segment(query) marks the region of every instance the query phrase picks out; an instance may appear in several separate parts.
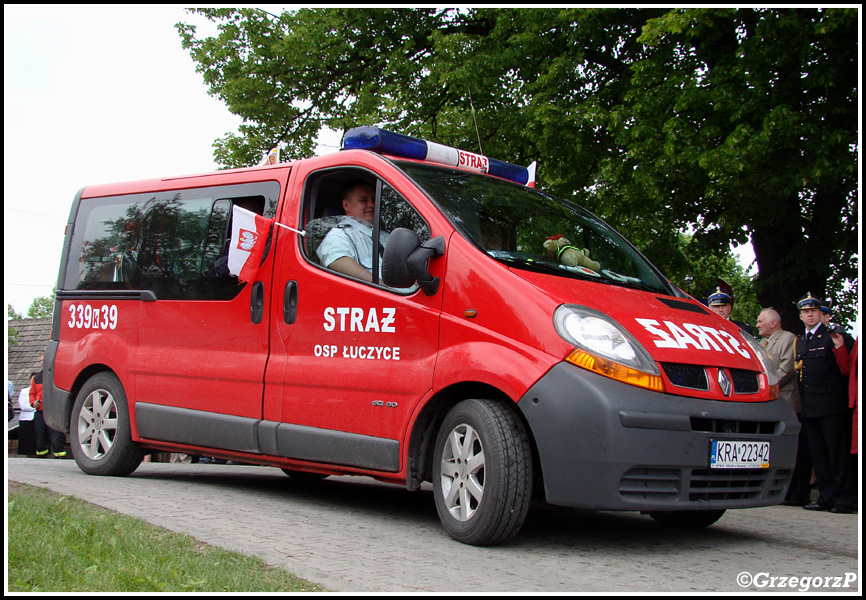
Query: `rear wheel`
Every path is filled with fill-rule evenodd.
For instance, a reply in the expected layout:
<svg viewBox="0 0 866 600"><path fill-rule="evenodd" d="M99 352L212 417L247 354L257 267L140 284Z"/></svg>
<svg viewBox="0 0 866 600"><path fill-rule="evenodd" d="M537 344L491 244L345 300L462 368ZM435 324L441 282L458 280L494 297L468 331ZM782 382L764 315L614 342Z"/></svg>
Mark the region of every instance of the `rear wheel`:
<svg viewBox="0 0 866 600"><path fill-rule="evenodd" d="M123 476L130 474L139 466L145 453L139 445L132 441L129 411L126 395L120 382L113 373L104 372L91 377L80 390L72 409L70 427L71 449L76 462L85 473L96 475Z"/></svg>
<svg viewBox="0 0 866 600"><path fill-rule="evenodd" d="M502 404L484 400L466 400L452 408L442 424L435 447L433 485L437 512L446 531L456 540L472 545L491 545L504 542L515 536L523 525L530 503L532 484L532 460L528 437L522 423L515 413Z"/></svg>
<svg viewBox="0 0 866 600"><path fill-rule="evenodd" d="M717 522L724 514L726 510L723 509L719 510L681 511L650 512L649 515L659 523L667 526L684 529L696 529L710 526Z"/></svg>

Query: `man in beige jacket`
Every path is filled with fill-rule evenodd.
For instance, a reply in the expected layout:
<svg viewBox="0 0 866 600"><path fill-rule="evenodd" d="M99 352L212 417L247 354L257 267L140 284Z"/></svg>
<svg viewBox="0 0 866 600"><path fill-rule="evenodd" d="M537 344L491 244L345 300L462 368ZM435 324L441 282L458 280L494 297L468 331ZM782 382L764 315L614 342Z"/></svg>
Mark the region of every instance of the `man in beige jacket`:
<svg viewBox="0 0 866 600"><path fill-rule="evenodd" d="M780 389L780 396L788 402L800 419L801 403L797 373L795 366L795 347L796 335L782 329L780 316L776 310L767 307L759 314L756 325L768 353L776 366ZM805 430L800 431L798 453L793 478L784 502L785 505L796 506L804 506L810 503L810 489L812 465Z"/></svg>

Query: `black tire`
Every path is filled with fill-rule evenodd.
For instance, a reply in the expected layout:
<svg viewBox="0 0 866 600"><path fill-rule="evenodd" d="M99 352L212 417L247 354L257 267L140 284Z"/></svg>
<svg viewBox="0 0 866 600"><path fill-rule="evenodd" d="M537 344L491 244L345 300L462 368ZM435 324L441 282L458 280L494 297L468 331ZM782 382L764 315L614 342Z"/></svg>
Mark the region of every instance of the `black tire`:
<svg viewBox="0 0 866 600"><path fill-rule="evenodd" d="M103 372L91 377L80 390L73 406L70 423L70 444L73 455L80 469L87 474L109 476L126 476L133 472L140 464L146 452L138 444L132 441L128 404L124 390L118 378L113 373Z"/></svg>
<svg viewBox="0 0 866 600"><path fill-rule="evenodd" d="M683 529L696 529L710 526L717 522L725 513L725 509L718 510L682 511L666 511L650 512L649 515L657 522L665 526Z"/></svg>
<svg viewBox="0 0 866 600"><path fill-rule="evenodd" d="M527 434L521 421L510 407L493 401L471 399L458 403L447 415L439 431L435 448L433 471L434 496L438 514L445 529L455 540L472 545L491 545L503 543L516 535L524 523L531 499L532 483L532 456Z"/></svg>

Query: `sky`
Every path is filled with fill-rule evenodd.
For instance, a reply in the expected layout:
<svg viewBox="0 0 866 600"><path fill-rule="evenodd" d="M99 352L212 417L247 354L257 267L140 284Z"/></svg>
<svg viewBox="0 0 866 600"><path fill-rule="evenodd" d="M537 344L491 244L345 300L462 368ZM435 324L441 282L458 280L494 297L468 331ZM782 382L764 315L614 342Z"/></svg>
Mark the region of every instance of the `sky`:
<svg viewBox="0 0 866 600"><path fill-rule="evenodd" d="M217 99L210 96L174 26L179 20L199 25L199 35L214 28L203 19L186 13L182 7L159 5L4 5L4 300L24 316L35 298L50 295L57 278L65 228L74 194L86 185L209 172L219 168L213 159L213 141L229 132L236 132L240 121ZM753 259L750 245L741 249L744 267ZM319 153L336 150L337 138L332 137ZM270 12L280 13L280 7L267 7Z"/></svg>
<svg viewBox="0 0 866 600"><path fill-rule="evenodd" d="M76 5L4 5L4 300L24 316L36 297L50 295L57 278L66 222L75 193L87 185L216 171L212 143L229 132L236 132L240 121L218 99L211 97L188 52L182 48L175 22L200 23L199 34L213 27L178 6Z"/></svg>

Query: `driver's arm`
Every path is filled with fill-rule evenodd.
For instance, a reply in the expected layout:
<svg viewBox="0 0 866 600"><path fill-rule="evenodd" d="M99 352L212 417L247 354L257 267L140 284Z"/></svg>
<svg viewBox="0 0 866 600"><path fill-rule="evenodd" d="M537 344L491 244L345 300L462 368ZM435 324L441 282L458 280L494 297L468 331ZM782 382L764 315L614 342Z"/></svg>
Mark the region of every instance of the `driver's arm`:
<svg viewBox="0 0 866 600"><path fill-rule="evenodd" d="M372 282L372 274L368 271L352 258L348 256L342 256L329 264L328 268L348 275L355 278L370 282Z"/></svg>

